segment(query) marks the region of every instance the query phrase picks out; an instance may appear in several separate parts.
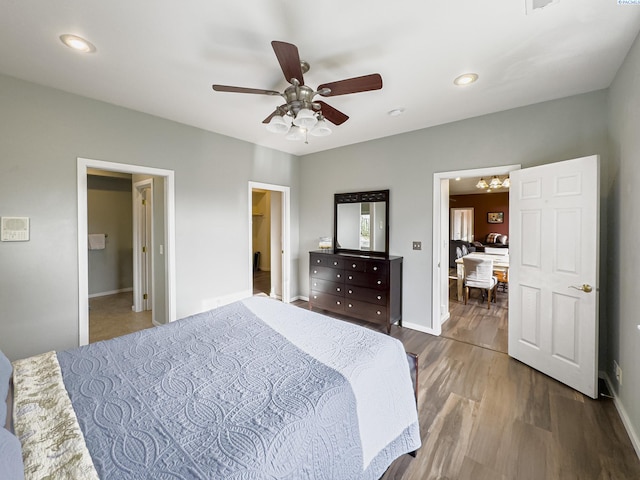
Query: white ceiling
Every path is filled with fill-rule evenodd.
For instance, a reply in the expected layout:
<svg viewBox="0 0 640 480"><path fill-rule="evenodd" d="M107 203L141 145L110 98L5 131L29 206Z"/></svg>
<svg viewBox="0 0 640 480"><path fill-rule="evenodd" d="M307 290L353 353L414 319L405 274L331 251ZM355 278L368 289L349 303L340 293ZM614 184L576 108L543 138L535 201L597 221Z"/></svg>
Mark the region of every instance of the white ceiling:
<svg viewBox="0 0 640 480"><path fill-rule="evenodd" d="M315 152L480 115L608 87L640 29L640 6L618 6L615 0L563 0L527 16L524 0L458 1L389 0L326 0L320 3L301 0L187 0L106 0L0 0L0 73L24 79L298 155ZM282 91L287 86L270 44L273 39L297 44L302 59L312 64L304 83L316 88L319 84L372 73L381 73L384 85L382 90L322 99L351 118L326 138L310 137L308 144L288 141L283 136L266 132L261 122L282 102L279 97L213 92L212 83ZM69 32L88 39L98 48L94 54L81 54L64 47L57 37ZM455 87L451 81L464 72L478 72L480 81L468 87ZM386 112L403 107L405 114L392 118Z"/></svg>

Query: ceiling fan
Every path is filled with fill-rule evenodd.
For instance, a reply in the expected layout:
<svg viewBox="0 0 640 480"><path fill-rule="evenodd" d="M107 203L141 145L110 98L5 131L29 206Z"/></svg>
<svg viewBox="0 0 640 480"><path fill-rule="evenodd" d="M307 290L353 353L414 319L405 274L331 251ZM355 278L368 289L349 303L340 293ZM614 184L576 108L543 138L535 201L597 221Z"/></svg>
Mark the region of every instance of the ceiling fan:
<svg viewBox="0 0 640 480"><path fill-rule="evenodd" d="M316 90L304 84L303 74L309 70L309 63L300 60L298 49L294 44L278 41L272 41L271 43L285 78L291 84L282 92L260 89L221 85L213 84L213 90L221 92L244 93L278 96L282 96L286 103L279 106L262 122L268 125L267 130L276 133L287 133L286 138L296 140L307 140L307 133L317 136L325 136L330 134L331 130L325 119L336 125L341 125L350 117L322 101L313 101L316 95L327 97L382 89L382 77L378 74L372 74L319 85Z"/></svg>

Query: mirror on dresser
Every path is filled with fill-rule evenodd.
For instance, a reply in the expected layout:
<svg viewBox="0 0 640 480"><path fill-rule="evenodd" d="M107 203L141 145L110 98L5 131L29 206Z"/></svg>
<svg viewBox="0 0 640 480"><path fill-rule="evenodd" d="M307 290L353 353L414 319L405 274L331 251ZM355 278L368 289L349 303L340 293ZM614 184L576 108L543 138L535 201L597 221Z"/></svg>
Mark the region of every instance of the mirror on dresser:
<svg viewBox="0 0 640 480"><path fill-rule="evenodd" d="M334 195L334 248L336 253L350 253L359 254L363 253L376 256L388 256L389 248L389 190L363 192L339 193Z"/></svg>

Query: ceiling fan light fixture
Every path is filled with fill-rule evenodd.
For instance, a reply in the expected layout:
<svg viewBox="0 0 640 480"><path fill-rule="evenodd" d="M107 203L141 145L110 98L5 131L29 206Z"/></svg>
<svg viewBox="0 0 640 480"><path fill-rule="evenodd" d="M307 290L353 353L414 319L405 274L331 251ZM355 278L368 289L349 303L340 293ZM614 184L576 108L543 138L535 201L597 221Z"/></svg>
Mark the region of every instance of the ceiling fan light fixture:
<svg viewBox="0 0 640 480"><path fill-rule="evenodd" d="M308 129L311 129L316 124L318 120L312 110L305 108L299 109L299 111L293 121L294 125Z"/></svg>
<svg viewBox="0 0 640 480"><path fill-rule="evenodd" d="M267 131L274 133L285 133L289 131L289 125L281 115L274 115L266 126Z"/></svg>
<svg viewBox="0 0 640 480"><path fill-rule="evenodd" d="M482 178L481 178L476 185L477 188L484 189L488 188L489 186L486 181Z"/></svg>
<svg viewBox="0 0 640 480"><path fill-rule="evenodd" d="M296 125L292 125L285 137L288 140L296 141L301 140L305 140L306 136L306 129Z"/></svg>
<svg viewBox="0 0 640 480"><path fill-rule="evenodd" d="M321 137L331 135L332 131L328 124L328 122L322 118L317 123L310 131L309 133L314 136Z"/></svg>

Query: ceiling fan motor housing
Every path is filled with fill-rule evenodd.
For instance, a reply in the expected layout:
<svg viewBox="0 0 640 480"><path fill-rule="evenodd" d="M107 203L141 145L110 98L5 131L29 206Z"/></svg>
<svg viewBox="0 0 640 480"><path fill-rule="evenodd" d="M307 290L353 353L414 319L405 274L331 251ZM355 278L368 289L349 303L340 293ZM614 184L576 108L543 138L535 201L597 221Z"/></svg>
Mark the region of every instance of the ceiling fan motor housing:
<svg viewBox="0 0 640 480"><path fill-rule="evenodd" d="M287 104L288 113L295 117L299 111L304 108L311 110L314 108L313 99L317 92L311 88L305 85L295 85L295 84L286 88L282 96L283 96ZM316 105L316 110L318 110L320 106Z"/></svg>

